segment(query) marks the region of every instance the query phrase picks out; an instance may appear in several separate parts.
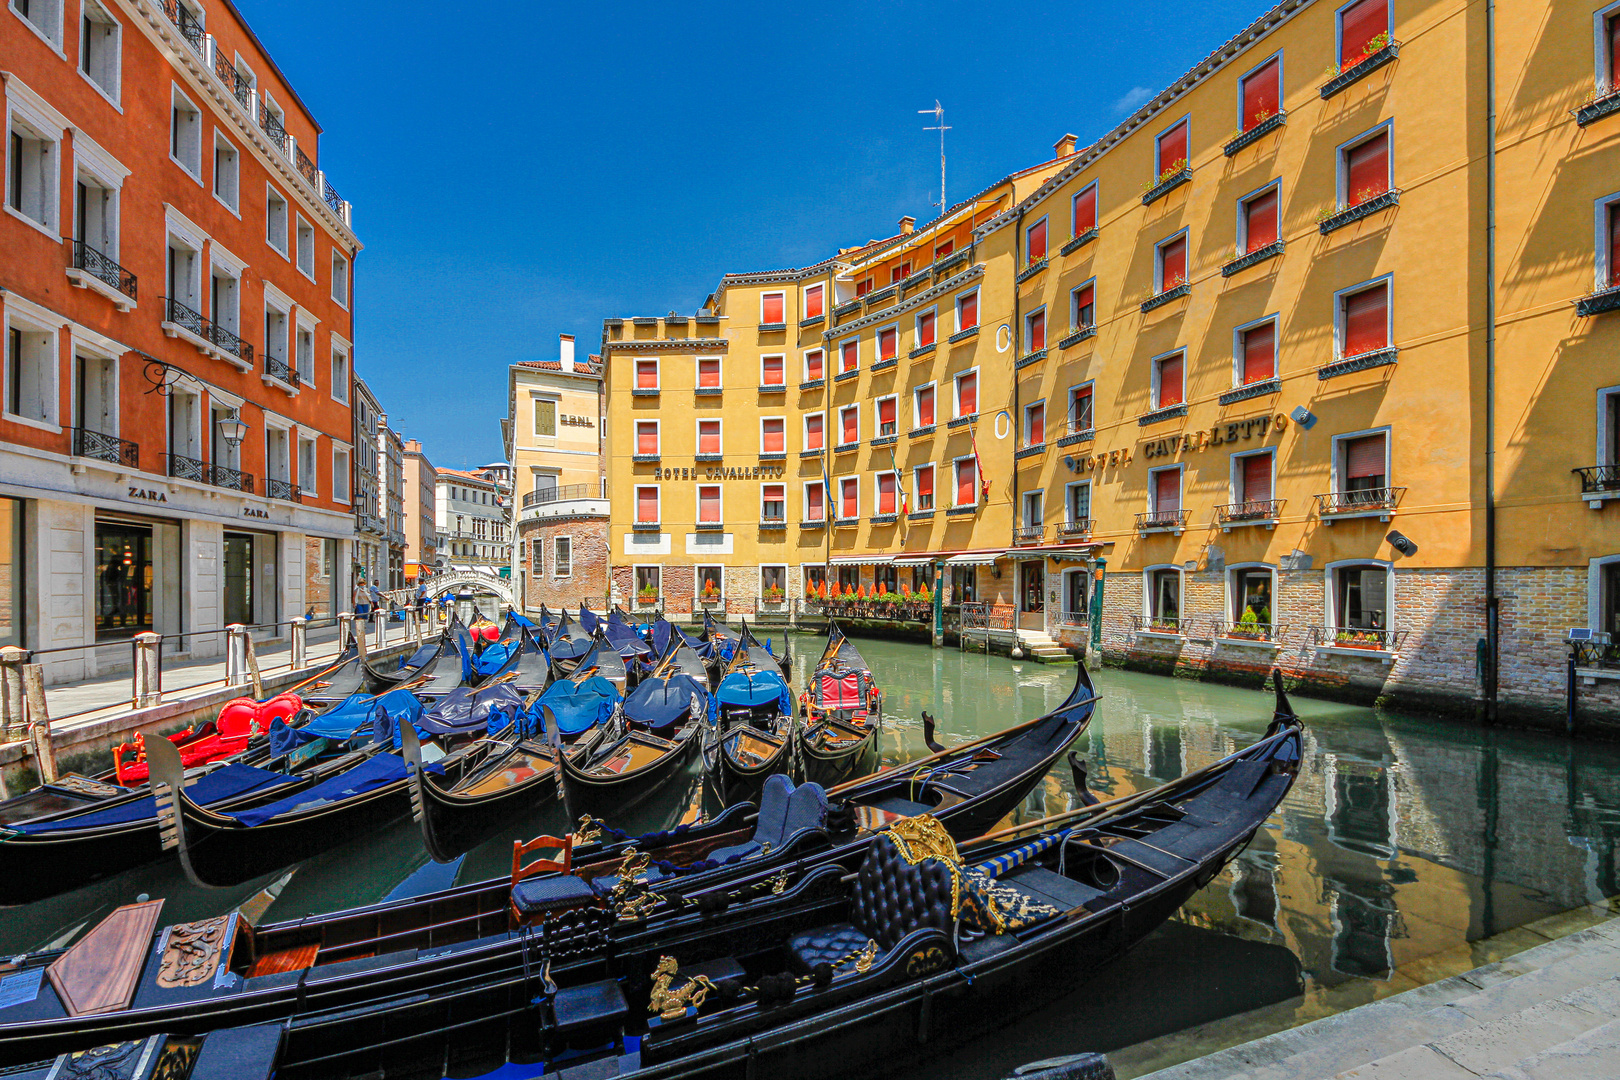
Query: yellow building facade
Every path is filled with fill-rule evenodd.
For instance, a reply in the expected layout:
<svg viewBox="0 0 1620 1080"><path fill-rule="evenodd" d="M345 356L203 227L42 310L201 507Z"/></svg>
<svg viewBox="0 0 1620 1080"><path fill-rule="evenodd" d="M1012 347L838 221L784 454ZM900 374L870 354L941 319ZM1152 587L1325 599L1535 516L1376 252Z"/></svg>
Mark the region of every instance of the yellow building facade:
<svg viewBox="0 0 1620 1080"><path fill-rule="evenodd" d="M947 603L987 602L995 622L1146 668L1250 679L1279 664L1324 691L1465 709L1498 701L1503 714L1562 719L1569 630L1620 635L1620 98L1613 93L1620 5L1499 5L1491 39L1482 12L1454 0L1279 4L1096 143L1004 180L935 221L801 269L726 276L696 319L609 319L604 329L614 580L618 593L684 612L709 584L734 611L826 579L888 591L941 581ZM1582 645L1576 673L1579 722L1614 721L1620 702L1614 648Z"/></svg>

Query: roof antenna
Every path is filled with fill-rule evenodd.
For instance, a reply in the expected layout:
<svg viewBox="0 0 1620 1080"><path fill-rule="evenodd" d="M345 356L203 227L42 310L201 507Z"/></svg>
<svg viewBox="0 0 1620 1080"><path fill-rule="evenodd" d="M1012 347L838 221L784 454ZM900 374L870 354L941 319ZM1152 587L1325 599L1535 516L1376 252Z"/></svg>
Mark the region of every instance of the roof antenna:
<svg viewBox="0 0 1620 1080"><path fill-rule="evenodd" d="M924 131L933 131L937 130L940 134L940 145L941 197L937 204L942 214L947 210L946 196L946 177L945 132L951 129L943 123L944 110L937 98L933 109L917 110L920 115L934 115L937 126L925 127Z"/></svg>

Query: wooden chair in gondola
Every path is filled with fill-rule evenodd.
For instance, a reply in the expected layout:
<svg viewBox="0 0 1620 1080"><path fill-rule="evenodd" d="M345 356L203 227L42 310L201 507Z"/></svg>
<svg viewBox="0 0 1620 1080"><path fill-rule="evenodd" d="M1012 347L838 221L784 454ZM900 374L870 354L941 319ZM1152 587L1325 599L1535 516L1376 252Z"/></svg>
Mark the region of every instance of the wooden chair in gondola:
<svg viewBox="0 0 1620 1080"><path fill-rule="evenodd" d="M515 930L537 921L543 921L562 911L600 903L587 881L572 874L573 835L563 837L543 835L527 842L514 841L509 913L510 926ZM560 851L561 858L539 858L525 865L522 859L535 850Z"/></svg>

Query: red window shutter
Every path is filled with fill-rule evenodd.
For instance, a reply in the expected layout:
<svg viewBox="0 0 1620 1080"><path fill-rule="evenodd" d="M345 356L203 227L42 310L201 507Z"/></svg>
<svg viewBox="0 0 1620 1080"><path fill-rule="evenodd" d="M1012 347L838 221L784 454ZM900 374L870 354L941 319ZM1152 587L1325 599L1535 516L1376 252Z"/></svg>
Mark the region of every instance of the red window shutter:
<svg viewBox="0 0 1620 1080"><path fill-rule="evenodd" d="M1089 231L1097 225L1096 200L1097 189L1094 183L1076 195L1073 202L1073 233L1077 236Z"/></svg>
<svg viewBox="0 0 1620 1080"><path fill-rule="evenodd" d="M720 506L721 500L719 486L704 486L699 488L699 523L715 523L721 521Z"/></svg>
<svg viewBox="0 0 1620 1080"><path fill-rule="evenodd" d="M896 401L892 397L878 401L879 422L881 426L895 423Z"/></svg>
<svg viewBox="0 0 1620 1080"><path fill-rule="evenodd" d="M1275 355L1275 323L1269 323L1246 330L1243 335L1242 382L1248 384L1272 378L1276 374Z"/></svg>
<svg viewBox="0 0 1620 1080"><path fill-rule="evenodd" d="M868 278L857 283L856 292L857 297L863 296L871 290L873 283L872 279Z"/></svg>
<svg viewBox="0 0 1620 1080"><path fill-rule="evenodd" d="M784 296L780 294L767 294L763 297L761 322L769 324L774 323L780 323L785 321L784 308L785 310Z"/></svg>
<svg viewBox="0 0 1620 1080"><path fill-rule="evenodd" d="M896 283L909 276L909 263L902 263L892 267L890 271L891 279L891 284Z"/></svg>
<svg viewBox="0 0 1620 1080"><path fill-rule="evenodd" d="M919 498L926 496L932 497L934 490L934 471L932 467L918 469L916 476L916 487Z"/></svg>
<svg viewBox="0 0 1620 1080"><path fill-rule="evenodd" d="M1346 477L1350 479L1381 478L1385 475L1385 435L1379 434L1348 440L1345 446Z"/></svg>
<svg viewBox="0 0 1620 1080"><path fill-rule="evenodd" d="M815 483L807 486L808 518L813 521L823 519L825 515L823 504L824 496L821 484Z"/></svg>
<svg viewBox="0 0 1620 1080"><path fill-rule="evenodd" d="M1348 205L1356 205L1388 190L1389 186L1389 175L1388 134L1387 130L1346 151L1347 185Z"/></svg>
<svg viewBox="0 0 1620 1080"><path fill-rule="evenodd" d="M807 417L806 424L806 449L823 449L823 417L819 414L814 414Z"/></svg>
<svg viewBox="0 0 1620 1080"><path fill-rule="evenodd" d="M963 416L977 413L976 375L971 374L960 377L957 382L958 392L958 415Z"/></svg>
<svg viewBox="0 0 1620 1080"><path fill-rule="evenodd" d="M1243 85L1243 107L1242 128L1248 130L1263 120L1277 113L1280 96L1280 72L1278 60L1273 59L1245 79Z"/></svg>
<svg viewBox="0 0 1620 1080"><path fill-rule="evenodd" d="M1620 203L1615 203L1608 206L1609 224L1609 281L1611 285L1620 285ZM1617 55L1620 55L1620 41L1616 41ZM1620 15L1614 21L1614 25L1620 26Z"/></svg>
<svg viewBox="0 0 1620 1080"><path fill-rule="evenodd" d="M1046 220L1043 219L1030 227L1027 231L1027 259L1029 263L1033 263L1045 257L1047 252L1046 234L1047 226Z"/></svg>
<svg viewBox="0 0 1620 1080"><path fill-rule="evenodd" d="M806 380L817 380L824 378L824 351L817 349L806 354Z"/></svg>
<svg viewBox="0 0 1620 1080"><path fill-rule="evenodd" d="M958 304L958 311L960 328L964 330L978 325L977 303L978 295L976 291L960 298Z"/></svg>
<svg viewBox="0 0 1620 1080"><path fill-rule="evenodd" d="M878 332L878 360L885 360L894 359L897 355L897 346L898 330L890 328Z"/></svg>
<svg viewBox="0 0 1620 1080"><path fill-rule="evenodd" d="M954 240L947 239L934 249L934 256L935 260L943 258L951 254L954 249Z"/></svg>
<svg viewBox="0 0 1620 1080"><path fill-rule="evenodd" d="M701 421L699 425L699 440L698 453L703 454L719 454L721 450L721 430L719 421Z"/></svg>
<svg viewBox="0 0 1620 1080"><path fill-rule="evenodd" d="M839 512L842 517L856 517L859 513L859 483L857 478L848 478L841 481L842 488Z"/></svg>
<svg viewBox="0 0 1620 1080"><path fill-rule="evenodd" d="M1188 156L1187 135L1187 123L1183 122L1161 136L1159 140L1159 175L1186 164Z"/></svg>
<svg viewBox="0 0 1620 1080"><path fill-rule="evenodd" d="M1075 295L1074 306L1074 326L1079 327L1095 325L1094 297L1094 286L1088 285L1079 290Z"/></svg>
<svg viewBox="0 0 1620 1080"><path fill-rule="evenodd" d="M637 488L637 521L641 523L655 523L659 520L658 509L658 492L656 488L648 487Z"/></svg>
<svg viewBox="0 0 1620 1080"><path fill-rule="evenodd" d="M858 427L858 412L855 408L845 409L841 414L842 428L842 443L849 444L857 442L859 438Z"/></svg>
<svg viewBox="0 0 1620 1080"><path fill-rule="evenodd" d="M1347 297L1344 302L1344 342L1343 355L1348 357L1384 348L1388 345L1387 320L1387 285L1382 284Z"/></svg>
<svg viewBox="0 0 1620 1080"><path fill-rule="evenodd" d="M763 422L762 437L762 451L766 453L785 453L785 422L780 419L768 419Z"/></svg>
<svg viewBox="0 0 1620 1080"><path fill-rule="evenodd" d="M819 317L824 314L824 285L815 285L806 289L805 296L805 315L806 319Z"/></svg>
<svg viewBox="0 0 1620 1080"><path fill-rule="evenodd" d="M1261 454L1242 458L1242 502L1266 502L1272 499L1272 458L1270 454Z"/></svg>
<svg viewBox="0 0 1620 1080"><path fill-rule="evenodd" d="M1045 314L1044 311L1034 314L1029 320L1029 334L1028 349L1032 352L1041 350L1046 348L1045 320Z"/></svg>
<svg viewBox="0 0 1620 1080"><path fill-rule="evenodd" d="M840 373L856 370L858 363L858 341L851 341L843 344L841 348L841 364Z"/></svg>
<svg viewBox="0 0 1620 1080"><path fill-rule="evenodd" d="M1164 408L1179 404L1184 400L1183 385L1183 356L1177 355L1159 361L1159 397L1157 407Z"/></svg>
<svg viewBox="0 0 1620 1080"><path fill-rule="evenodd" d="M1161 246L1161 291L1170 289L1186 280L1186 239L1184 235Z"/></svg>
<svg viewBox="0 0 1620 1080"><path fill-rule="evenodd" d="M637 424L637 454L658 454L658 429L654 423L642 422Z"/></svg>
<svg viewBox="0 0 1620 1080"><path fill-rule="evenodd" d="M1620 88L1620 14L1610 16L1608 23L1609 53L1609 84L1612 89Z"/></svg>
<svg viewBox="0 0 1620 1080"><path fill-rule="evenodd" d="M766 502L781 502L785 497L785 485L766 485L763 489L763 497Z"/></svg>
<svg viewBox="0 0 1620 1080"><path fill-rule="evenodd" d="M779 386L784 385L784 362L782 357L772 357L763 358L763 380L765 386Z"/></svg>
<svg viewBox="0 0 1620 1080"><path fill-rule="evenodd" d="M977 501L975 466L973 461L969 460L957 463L957 488L956 505L971 505Z"/></svg>
<svg viewBox="0 0 1620 1080"><path fill-rule="evenodd" d="M1038 445L1045 442L1044 421L1044 406L1037 406L1029 411L1029 420L1028 445Z"/></svg>
<svg viewBox="0 0 1620 1080"><path fill-rule="evenodd" d="M716 359L699 360L699 369L698 386L702 388L717 388L721 386L720 375L720 361Z"/></svg>
<svg viewBox="0 0 1620 1080"><path fill-rule="evenodd" d="M917 397L918 425L923 427L932 426L935 422L934 397L934 391L932 387L920 390Z"/></svg>
<svg viewBox="0 0 1620 1080"><path fill-rule="evenodd" d="M1246 251L1252 252L1274 243L1278 238L1278 192L1275 187L1250 200L1245 205L1245 221Z"/></svg>
<svg viewBox="0 0 1620 1080"><path fill-rule="evenodd" d="M1388 31L1388 17L1387 0L1361 0L1341 13L1341 42L1340 59L1341 67L1351 66L1365 56L1367 44L1375 37Z"/></svg>
<svg viewBox="0 0 1620 1080"><path fill-rule="evenodd" d="M877 514L891 514L896 512L895 497L896 492L895 477L889 473L879 474L877 479L878 495L878 503Z"/></svg>
<svg viewBox="0 0 1620 1080"><path fill-rule="evenodd" d="M1154 513L1168 513L1180 510L1180 472L1175 469L1167 469L1154 474Z"/></svg>
<svg viewBox="0 0 1620 1080"><path fill-rule="evenodd" d="M658 370L656 361L638 361L636 365L636 389L658 389Z"/></svg>
<svg viewBox="0 0 1620 1080"><path fill-rule="evenodd" d="M935 343L935 325L936 317L933 312L926 312L919 316L917 323L917 342L919 348Z"/></svg>

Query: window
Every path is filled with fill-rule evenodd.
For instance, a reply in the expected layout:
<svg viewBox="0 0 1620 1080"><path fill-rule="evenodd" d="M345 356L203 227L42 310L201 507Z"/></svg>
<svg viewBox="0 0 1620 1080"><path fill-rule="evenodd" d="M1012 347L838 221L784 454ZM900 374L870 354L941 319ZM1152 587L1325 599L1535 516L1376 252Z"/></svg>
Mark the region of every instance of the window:
<svg viewBox="0 0 1620 1080"><path fill-rule="evenodd" d="M838 515L841 519L853 519L860 515L859 478L849 477L840 480Z"/></svg>
<svg viewBox="0 0 1620 1080"><path fill-rule="evenodd" d="M1385 193L1390 189L1390 130L1386 125L1374 134L1352 145L1342 148L1340 154L1340 206L1355 206Z"/></svg>
<svg viewBox="0 0 1620 1080"><path fill-rule="evenodd" d="M1240 235L1238 239L1239 253L1245 254L1259 250L1276 242L1278 238L1279 187L1274 185L1244 201L1241 205L1239 216Z"/></svg>
<svg viewBox="0 0 1620 1080"><path fill-rule="evenodd" d="M656 566L636 566L635 571L635 586L638 598L655 602L658 598L660 590L660 568Z"/></svg>
<svg viewBox="0 0 1620 1080"><path fill-rule="evenodd" d="M845 406L839 410L839 424L840 446L848 446L859 442L859 405Z"/></svg>
<svg viewBox="0 0 1620 1080"><path fill-rule="evenodd" d="M334 248L332 252L331 265L331 295L333 300L344 308L348 308L349 278L349 261L341 252Z"/></svg>
<svg viewBox="0 0 1620 1080"><path fill-rule="evenodd" d="M555 437L557 433L557 400L537 397L532 399L533 407L533 435L540 437Z"/></svg>
<svg viewBox="0 0 1620 1080"><path fill-rule="evenodd" d="M655 485L644 485L635 487L636 497L636 514L635 523L641 525L657 525L660 521L660 488Z"/></svg>
<svg viewBox="0 0 1620 1080"><path fill-rule="evenodd" d="M934 247L933 257L935 261L942 259L953 253L954 249L954 240L948 239Z"/></svg>
<svg viewBox="0 0 1620 1080"><path fill-rule="evenodd" d="M1065 506L1068 522L1075 523L1090 522L1091 486L1089 482L1078 482L1067 485Z"/></svg>
<svg viewBox="0 0 1620 1080"><path fill-rule="evenodd" d="M811 382L822 380L825 375L825 354L823 349L809 349L803 354L804 374L804 381Z"/></svg>
<svg viewBox="0 0 1620 1080"><path fill-rule="evenodd" d="M1620 285L1620 194L1598 200L1596 207L1595 238L1596 268L1595 279L1598 290ZM1620 15L1616 15L1616 25L1620 27Z"/></svg>
<svg viewBox="0 0 1620 1080"><path fill-rule="evenodd" d="M116 261L119 251L118 211L119 205L119 191L83 169L82 164L75 186L74 239Z"/></svg>
<svg viewBox="0 0 1620 1080"><path fill-rule="evenodd" d="M1238 331L1238 385L1246 385L1271 379L1277 375L1276 356L1276 321L1272 320Z"/></svg>
<svg viewBox="0 0 1620 1080"><path fill-rule="evenodd" d="M1046 257L1047 253L1047 218L1044 217L1027 227L1025 232L1026 264L1033 264Z"/></svg>
<svg viewBox="0 0 1620 1080"><path fill-rule="evenodd" d="M297 249L297 265L300 272L313 280L315 276L316 263L315 248L315 236L313 228L302 216L297 216L297 229L296 233Z"/></svg>
<svg viewBox="0 0 1620 1080"><path fill-rule="evenodd" d="M1151 472L1152 484L1151 483L1152 513L1156 519L1169 519L1178 514L1181 509L1181 467L1171 467Z"/></svg>
<svg viewBox="0 0 1620 1080"><path fill-rule="evenodd" d="M213 166L213 191L216 198L234 212L238 211L239 189L239 154L235 147L216 131Z"/></svg>
<svg viewBox="0 0 1620 1080"><path fill-rule="evenodd" d="M80 69L87 79L112 100L116 102L119 96L120 43L121 26L104 8L93 0L81 0Z"/></svg>
<svg viewBox="0 0 1620 1080"><path fill-rule="evenodd" d="M825 417L820 413L806 414L804 419L805 429L805 438L804 449L809 450L821 450L825 448L824 437Z"/></svg>
<svg viewBox="0 0 1620 1080"><path fill-rule="evenodd" d="M785 595L787 580L786 566L781 565L761 565L761 588L762 598L768 601L782 599Z"/></svg>
<svg viewBox="0 0 1620 1080"><path fill-rule="evenodd" d="M971 457L958 460L954 463L956 487L955 507L966 507L976 505L978 500L978 490L976 460Z"/></svg>
<svg viewBox="0 0 1620 1080"><path fill-rule="evenodd" d="M785 494L786 488L784 484L776 483L762 485L761 492L761 515L763 521L772 522L785 522Z"/></svg>
<svg viewBox="0 0 1620 1080"><path fill-rule="evenodd" d="M1179 612L1181 573L1177 568L1159 568L1147 571L1147 585L1148 615L1151 627L1172 633L1179 633Z"/></svg>
<svg viewBox="0 0 1620 1080"><path fill-rule="evenodd" d="M1185 231L1160 243L1156 249L1156 293L1162 293L1187 282L1187 235Z"/></svg>
<svg viewBox="0 0 1620 1080"><path fill-rule="evenodd" d="M278 362L283 369L287 366L289 331L289 318L287 312L281 310L270 301L266 299L264 317L264 353L267 373L271 368L270 360ZM171 296L175 294L175 274L171 273ZM174 261L175 248L171 246L171 267Z"/></svg>
<svg viewBox="0 0 1620 1080"><path fill-rule="evenodd" d="M273 188L268 188L266 216L266 238L268 245L285 257L288 251L288 201Z"/></svg>
<svg viewBox="0 0 1620 1080"><path fill-rule="evenodd" d="M873 278L867 277L856 284L856 298L862 297L872 290L874 283Z"/></svg>
<svg viewBox="0 0 1620 1080"><path fill-rule="evenodd" d="M1069 393L1068 414L1068 423L1071 434L1093 430L1094 426L1093 409L1093 383L1088 383L1071 389Z"/></svg>
<svg viewBox="0 0 1620 1080"><path fill-rule="evenodd" d="M976 415L978 409L977 394L977 374L975 370L958 374L954 379L955 397L955 414L957 418Z"/></svg>
<svg viewBox="0 0 1620 1080"><path fill-rule="evenodd" d="M882 362L891 361L897 359L898 341L898 328L893 326L879 329L876 336L876 362Z"/></svg>
<svg viewBox="0 0 1620 1080"><path fill-rule="evenodd" d="M168 321L189 324L187 328L200 332L201 328L198 313L201 306L200 291L200 252L188 242L172 234L169 238L166 262L166 295L173 302L183 306L181 311L172 307L165 313ZM286 323L282 322L283 339L277 357L284 360L286 355Z"/></svg>
<svg viewBox="0 0 1620 1080"><path fill-rule="evenodd" d="M1234 502L1238 507L1239 513L1249 515L1269 514L1273 493L1273 452L1268 451L1234 457L1232 477Z"/></svg>
<svg viewBox="0 0 1620 1080"><path fill-rule="evenodd" d="M1273 57L1252 71L1241 80L1241 106L1240 129L1246 131L1277 114L1280 103L1281 57Z"/></svg>
<svg viewBox="0 0 1620 1080"><path fill-rule="evenodd" d="M915 427L920 428L926 428L933 427L935 423L935 388L932 383L918 388L914 392L914 409Z"/></svg>
<svg viewBox="0 0 1620 1080"><path fill-rule="evenodd" d="M1076 330L1095 326L1095 282L1089 282L1071 291L1071 327Z"/></svg>
<svg viewBox="0 0 1620 1080"><path fill-rule="evenodd" d="M1046 314L1044 307L1028 314L1025 318L1025 333L1026 353L1040 352L1046 348Z"/></svg>
<svg viewBox="0 0 1620 1080"><path fill-rule="evenodd" d="M1390 576L1388 567L1383 564L1336 566L1331 572L1333 584L1334 618L1333 626L1337 628L1372 630L1387 630L1389 626L1390 596Z"/></svg>
<svg viewBox="0 0 1620 1080"><path fill-rule="evenodd" d="M553 537L552 578L566 578L571 576L572 538L567 536Z"/></svg>
<svg viewBox="0 0 1620 1080"><path fill-rule="evenodd" d="M659 422L655 420L639 420L635 422L636 446L634 453L639 456L646 456L657 457L660 453L660 435Z"/></svg>
<svg viewBox="0 0 1620 1080"><path fill-rule="evenodd" d="M295 333L296 364L300 379L306 385L315 386L314 338L314 328L300 325Z"/></svg>
<svg viewBox="0 0 1620 1080"><path fill-rule="evenodd" d="M317 445L315 440L301 437L298 440L298 489L300 493L313 496L317 494Z"/></svg>
<svg viewBox="0 0 1620 1080"><path fill-rule="evenodd" d="M916 348L922 348L936 344L936 312L932 308L917 315L915 321Z"/></svg>
<svg viewBox="0 0 1620 1080"><path fill-rule="evenodd" d="M904 261L891 267L890 276L890 280L891 284L899 282L910 275L910 261Z"/></svg>
<svg viewBox="0 0 1620 1080"><path fill-rule="evenodd" d="M1188 163L1188 120L1182 120L1159 136L1156 142L1155 165L1154 177L1156 182L1186 167Z"/></svg>
<svg viewBox="0 0 1620 1080"><path fill-rule="evenodd" d="M761 298L761 324L780 324L785 322L785 293L764 293Z"/></svg>
<svg viewBox="0 0 1620 1080"><path fill-rule="evenodd" d="M842 343L840 347L840 363L839 374L846 374L858 370L858 340L852 339Z"/></svg>
<svg viewBox="0 0 1620 1080"><path fill-rule="evenodd" d="M1362 497L1364 501L1382 502L1382 491L1388 487L1387 438L1385 433L1343 437L1337 440L1338 459L1336 463L1343 485L1340 491L1351 494L1350 502L1356 502L1355 493L1369 493Z"/></svg>
<svg viewBox="0 0 1620 1080"><path fill-rule="evenodd" d="M57 349L55 335L47 330L14 321L7 325L5 377L5 411L9 416L46 424L56 424Z"/></svg>
<svg viewBox="0 0 1620 1080"><path fill-rule="evenodd" d="M879 472L875 479L875 486L877 503L875 512L879 515L892 515L898 513L897 492L898 487L897 476L894 472Z"/></svg>
<svg viewBox="0 0 1620 1080"><path fill-rule="evenodd" d="M1341 295L1339 315L1340 355L1347 358L1387 348L1390 342L1389 282L1382 281L1369 287L1356 289Z"/></svg>
<svg viewBox="0 0 1620 1080"><path fill-rule="evenodd" d="M1024 446L1035 446L1044 444L1046 440L1044 409L1044 402L1037 402L1024 407Z"/></svg>
<svg viewBox="0 0 1620 1080"><path fill-rule="evenodd" d="M56 137L45 134L48 128L31 124L13 111L9 118L7 176L7 206L50 232L57 228L58 214L58 178L59 145Z"/></svg>
<svg viewBox="0 0 1620 1080"><path fill-rule="evenodd" d="M1269 567L1252 568L1244 567L1232 569L1230 594L1232 605L1231 619L1235 622L1241 622L1251 612L1262 630L1269 631L1272 621L1273 572Z"/></svg>
<svg viewBox="0 0 1620 1080"><path fill-rule="evenodd" d="M1358 0L1339 11L1339 58L1341 70L1352 66L1367 56L1377 52L1389 43L1390 28L1387 0Z"/></svg>
<svg viewBox="0 0 1620 1080"><path fill-rule="evenodd" d="M852 593L860 583L859 579L860 575L858 566L839 566L838 571L838 579L837 592L847 594Z"/></svg>
<svg viewBox="0 0 1620 1080"><path fill-rule="evenodd" d="M951 593L954 604L975 603L977 594L976 587L977 568L972 566L951 566Z"/></svg>
<svg viewBox="0 0 1620 1080"><path fill-rule="evenodd" d="M1184 403L1184 379L1183 374L1184 354L1178 352L1155 360L1153 368L1154 409L1164 409Z"/></svg>
<svg viewBox="0 0 1620 1080"><path fill-rule="evenodd" d="M347 402L349 395L349 369L348 358L345 351L334 345L331 360L332 386L332 397L338 401Z"/></svg>
<svg viewBox="0 0 1620 1080"><path fill-rule="evenodd" d="M201 165L201 145L202 119L199 110L176 86L171 89L171 157L186 171L200 181L202 172Z"/></svg>
<svg viewBox="0 0 1620 1080"><path fill-rule="evenodd" d="M659 368L657 360L636 360L635 365L635 379L634 390L659 390Z"/></svg>
<svg viewBox="0 0 1620 1080"><path fill-rule="evenodd" d="M1599 13L1596 20L1599 38L1597 51L1598 69L1596 84L1598 97L1620 89L1620 10L1612 13Z"/></svg>
<svg viewBox="0 0 1620 1080"><path fill-rule="evenodd" d="M785 357L781 355L771 355L761 357L761 385L768 387L785 387Z"/></svg>
<svg viewBox="0 0 1620 1080"><path fill-rule="evenodd" d="M761 419L761 453L766 454L785 455L785 420L780 417Z"/></svg>
<svg viewBox="0 0 1620 1080"><path fill-rule="evenodd" d="M826 519L825 494L823 483L818 480L806 483L804 488L805 500L805 521L810 522L822 522Z"/></svg>
<svg viewBox="0 0 1620 1080"><path fill-rule="evenodd" d="M897 399L894 395L877 399L877 437L892 437L898 434L897 418Z"/></svg>
<svg viewBox="0 0 1620 1080"><path fill-rule="evenodd" d="M821 317L825 314L825 287L821 284L806 286L803 297L804 319L810 319Z"/></svg>
<svg viewBox="0 0 1620 1080"><path fill-rule="evenodd" d="M333 501L346 502L350 501L350 454L347 449L334 447L333 454Z"/></svg>
<svg viewBox="0 0 1620 1080"><path fill-rule="evenodd" d="M1021 525L1026 528L1036 528L1044 525L1044 492L1039 490L1024 493L1022 500L1022 512Z"/></svg>
<svg viewBox="0 0 1620 1080"><path fill-rule="evenodd" d="M698 362L697 379L697 387L701 390L709 389L717 390L722 387L721 358L700 358Z"/></svg>
<svg viewBox="0 0 1620 1080"><path fill-rule="evenodd" d="M916 496L916 510L921 511L933 510L935 506L934 497L934 488L935 468L933 464L926 464L914 468L914 481L913 486Z"/></svg>
<svg viewBox="0 0 1620 1080"><path fill-rule="evenodd" d="M1071 201L1072 223L1073 236L1079 236L1097 227L1097 182L1093 181L1073 196Z"/></svg>
<svg viewBox="0 0 1620 1080"><path fill-rule="evenodd" d="M807 594L823 595L828 581L826 567L821 564L803 564L803 571Z"/></svg>
<svg viewBox="0 0 1620 1080"><path fill-rule="evenodd" d="M62 15L63 9L62 0L12 0L11 7L24 21L54 47L59 47L62 37L63 19Z"/></svg>
<svg viewBox="0 0 1620 1080"><path fill-rule="evenodd" d="M977 327L979 322L978 309L978 290L974 290L957 297L955 305L958 332Z"/></svg>
<svg viewBox="0 0 1620 1080"><path fill-rule="evenodd" d="M700 457L716 458L722 456L722 421L717 419L698 420L697 429L698 438L697 453Z"/></svg>

